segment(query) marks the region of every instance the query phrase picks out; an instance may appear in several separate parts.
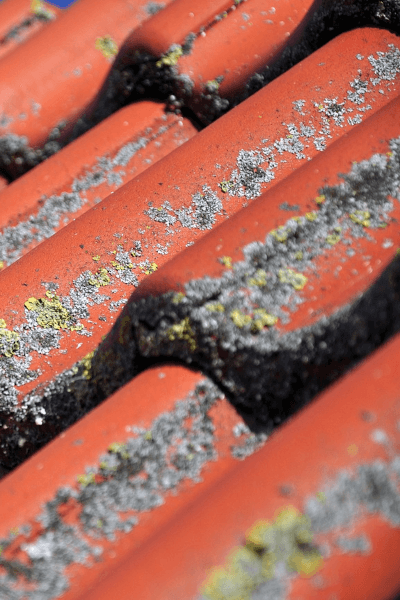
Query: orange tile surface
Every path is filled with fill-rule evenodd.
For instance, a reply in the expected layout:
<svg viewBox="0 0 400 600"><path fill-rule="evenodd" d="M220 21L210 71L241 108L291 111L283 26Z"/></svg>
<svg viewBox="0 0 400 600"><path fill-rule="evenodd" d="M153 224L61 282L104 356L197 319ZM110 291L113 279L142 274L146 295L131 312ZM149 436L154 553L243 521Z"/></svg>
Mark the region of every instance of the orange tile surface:
<svg viewBox="0 0 400 600"><path fill-rule="evenodd" d="M242 0L149 2L121 0L112 4L81 0L62 11L42 3L5 0L0 3L0 459L0 600L148 600L313 600L391 600L400 588L400 474L398 376L399 329L400 71L400 12L392 0L378 4Z"/></svg>

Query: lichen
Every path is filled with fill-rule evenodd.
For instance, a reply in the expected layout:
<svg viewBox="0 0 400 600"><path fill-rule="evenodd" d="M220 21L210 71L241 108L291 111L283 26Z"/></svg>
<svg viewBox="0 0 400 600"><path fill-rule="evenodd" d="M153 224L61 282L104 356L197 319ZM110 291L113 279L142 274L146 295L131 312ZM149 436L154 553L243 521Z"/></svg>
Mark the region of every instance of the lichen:
<svg viewBox="0 0 400 600"><path fill-rule="evenodd" d="M283 564L288 573L295 572L304 577L310 577L323 567L322 556L317 547L312 543L313 537L310 524L310 520L293 506L283 507L277 514L273 522L259 521L252 526L247 535L245 545L235 548L230 554L224 566L212 570L202 587L202 597L211 600L251 600L258 589L262 590L263 584L275 578L276 565Z"/></svg>
<svg viewBox="0 0 400 600"><path fill-rule="evenodd" d="M183 55L183 50L181 45L177 44L173 44L165 55L164 55L155 63L158 68L165 66L169 67L174 66L178 63L179 58Z"/></svg>
<svg viewBox="0 0 400 600"><path fill-rule="evenodd" d="M88 280L89 284L99 288L100 287L108 285L110 282L110 278L108 273L106 269L105 268L101 268L97 271L96 275L91 275L91 276Z"/></svg>
<svg viewBox="0 0 400 600"><path fill-rule="evenodd" d="M63 305L55 294L53 297L39 298L32 297L27 300L24 305L28 311L32 311L35 315L37 324L44 328L53 328L57 330L62 329L74 329L73 317Z"/></svg>
<svg viewBox="0 0 400 600"><path fill-rule="evenodd" d="M298 273L293 270L289 268L284 269L279 269L278 274L279 280L283 283L287 283L293 286L294 290L302 290L305 286L308 280L307 277L300 273Z"/></svg>
<svg viewBox="0 0 400 600"><path fill-rule="evenodd" d="M277 323L278 319L277 317L268 313L265 309L261 308L262 309L254 309L254 316L251 325L251 330L255 332L260 331L264 329L264 327L271 327Z"/></svg>
<svg viewBox="0 0 400 600"><path fill-rule="evenodd" d="M0 355L2 356L9 357L14 356L15 353L18 352L20 346L19 342L20 336L17 332L13 331L7 329L5 320L0 318Z"/></svg>
<svg viewBox="0 0 400 600"><path fill-rule="evenodd" d="M91 362L95 352L94 351L90 351L90 352L86 354L84 358L80 361L80 366L81 364L83 368L82 375L85 379L89 380L91 375Z"/></svg>
<svg viewBox="0 0 400 600"><path fill-rule="evenodd" d="M371 215L369 211L365 210L357 210L352 213L350 213L349 217L354 223L362 225L364 227L369 227L371 222L370 221L370 217Z"/></svg>
<svg viewBox="0 0 400 600"><path fill-rule="evenodd" d="M171 342L177 339L186 341L189 347L190 351L194 351L197 346L196 342L194 338L194 332L191 326L189 317L185 317L183 320L167 329L166 335Z"/></svg>
<svg viewBox="0 0 400 600"><path fill-rule="evenodd" d="M40 0L31 0L31 10L35 16L41 18L45 20L51 20L55 18L55 14L45 3Z"/></svg>
<svg viewBox="0 0 400 600"><path fill-rule="evenodd" d="M227 269L231 269L232 267L232 258L228 256L223 256L220 260L220 261Z"/></svg>
<svg viewBox="0 0 400 600"><path fill-rule="evenodd" d="M106 59L112 59L118 52L118 46L111 36L107 35L105 36L97 38L95 44L95 48L101 52Z"/></svg>
<svg viewBox="0 0 400 600"><path fill-rule="evenodd" d="M266 279L267 275L266 271L263 269L258 269L255 274L255 277L252 277L248 279L248 285L262 287L266 285L267 283Z"/></svg>
<svg viewBox="0 0 400 600"><path fill-rule="evenodd" d="M225 311L225 307L220 303L210 303L212 304L207 304L206 307L210 312L214 312L221 313Z"/></svg>
<svg viewBox="0 0 400 600"><path fill-rule="evenodd" d="M274 237L278 242L283 243L287 241L288 237L288 232L285 228L284 226L280 226L279 228L275 229L270 232L270 235Z"/></svg>

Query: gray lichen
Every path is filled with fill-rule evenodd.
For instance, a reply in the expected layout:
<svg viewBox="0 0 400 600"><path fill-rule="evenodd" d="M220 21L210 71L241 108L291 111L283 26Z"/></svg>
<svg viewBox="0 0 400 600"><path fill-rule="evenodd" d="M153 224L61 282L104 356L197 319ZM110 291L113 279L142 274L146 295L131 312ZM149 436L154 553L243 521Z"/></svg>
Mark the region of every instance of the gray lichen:
<svg viewBox="0 0 400 600"><path fill-rule="evenodd" d="M302 291L316 271L315 259L340 245L359 252L357 239L374 242L370 234L388 223L394 202L399 201L400 139L390 141L390 153L376 155L353 166L340 184L323 188L315 199L317 209L302 216L290 217L281 227L268 233L264 241L254 241L243 248L243 260L234 264L229 257L219 257L225 268L220 277L207 277L187 282L178 293L173 291L136 300L134 294L115 323L113 329L91 358L89 377L86 365L80 364L58 376L45 388L41 387L26 396L18 412L21 421L15 430L3 432L4 447L16 449L2 460L14 464L42 439L40 432L27 424L35 418L44 419L49 437L67 426L142 370L159 361L178 361L201 369L223 390L254 433L267 433L326 386L395 333L400 325L397 313L399 257L393 262L371 288L360 297L330 316L323 316L311 326L281 334L280 325L290 323L292 314L305 299ZM109 299L91 281L93 275L89 272L80 276L64 305L74 319L87 318L89 304ZM147 273L153 272L157 265L142 257L139 267ZM117 251L122 269L129 258L122 246ZM7 361L15 364L24 357L22 349ZM23 448L16 447L20 435L30 440ZM115 277L117 270L108 269L106 278ZM131 253L141 252L141 245L137 243ZM164 205L167 217L172 212L169 206ZM117 309L117 304L112 300L110 310Z"/></svg>
<svg viewBox="0 0 400 600"><path fill-rule="evenodd" d="M215 447L215 428L207 412L222 395L209 380L203 380L168 412L160 414L147 430L132 424L129 428L131 435L123 443L117 442L111 444L96 466L88 467L84 474L78 475L76 486L60 488L54 498L45 504L36 518L34 536L31 527L20 526L5 539L0 540L0 565L2 569L0 576L0 593L3 600L53 600L69 588L68 566L79 564L89 569L93 563L101 559L105 542L115 543L117 534L131 532L141 519L141 513L150 511L164 503L169 492L179 493L181 484L187 479L199 483L205 464L218 459ZM78 515L76 523L70 524L68 518L68 506ZM16 534L19 538L18 544L10 548Z"/></svg>

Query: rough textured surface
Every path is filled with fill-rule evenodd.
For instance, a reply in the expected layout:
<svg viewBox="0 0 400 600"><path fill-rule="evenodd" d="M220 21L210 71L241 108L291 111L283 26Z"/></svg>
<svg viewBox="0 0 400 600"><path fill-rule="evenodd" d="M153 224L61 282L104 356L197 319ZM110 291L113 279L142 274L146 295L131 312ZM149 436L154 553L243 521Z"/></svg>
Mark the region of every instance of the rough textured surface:
<svg viewBox="0 0 400 600"><path fill-rule="evenodd" d="M115 185L119 188L122 184L122 177L126 174L124 170L134 156L151 142L162 139L164 134L176 124L172 122L167 123L167 116L165 115L161 118L166 122L153 129L147 128L143 135L138 136L120 148L112 158L108 155L97 158L96 164L83 175L74 179L68 190L57 195L41 198L39 210L25 219L21 218L16 225L4 227L0 234L0 259L6 267L21 257L32 244L36 244L52 236L59 227L61 222L65 223L72 219L75 212L80 210L87 202L86 191L94 189L106 181L109 186Z"/></svg>
<svg viewBox="0 0 400 600"><path fill-rule="evenodd" d="M330 0L324 0L316 3L315 8L307 18L307 24L299 40L292 45L288 45L264 71L254 74L237 96L226 98L220 96L218 89L220 81L215 80L215 85L205 91L200 121L188 107L188 100L191 96L193 84L189 78L176 70L177 47L182 55L190 52L197 38L204 30L218 23L222 15L217 15L208 25L197 32L190 32L182 46L174 45L164 57L155 57L147 54L131 52L131 48L123 48L117 57L109 76L98 96L98 101L94 111L81 117L72 130L60 138L60 131L53 132L42 148L29 148L23 138L11 135L0 138L0 169L9 174L7 168L12 160L13 166L12 178L28 170L126 104L139 99L157 98L166 103L168 109L191 117L200 127L213 121L315 51L338 35L355 28L368 26L384 28L395 33L400 34L400 7L397 0L375 0L367 3L363 0L330 2ZM162 9L163 4L148 2L147 11L150 16ZM239 2L232 4L233 10ZM230 9L225 12L229 15Z"/></svg>
<svg viewBox="0 0 400 600"><path fill-rule="evenodd" d="M337 36L352 29L367 26L383 28L395 33L400 34L400 7L396 0L366 2L362 0L329 2L330 0L318 2L307 18L304 30L300 38L293 44L287 46L264 71L254 74L246 84L241 92L235 96L224 97L219 94L219 85L224 77L216 78L214 82L210 82L206 88L195 117L188 108L191 103L193 83L188 76L180 73L176 66L179 57L172 61L167 59L173 50L172 45L166 60L146 54L132 52L130 48L122 50L114 65L107 82L103 87L96 110L82 119L74 130L73 137L78 135L124 104L140 98L156 97L165 102L171 111L182 111L196 121L200 117L200 122L207 125L250 96ZM201 31L190 34L181 48L183 54L189 54ZM217 15L204 30L217 24L222 15ZM232 8L236 7L239 2L235 2Z"/></svg>
<svg viewBox="0 0 400 600"><path fill-rule="evenodd" d="M134 376L153 364L168 361L180 362L201 370L211 378L238 410L253 431L266 433L399 330L400 321L397 309L400 291L400 257L395 259L370 289L352 303L329 317L324 316L312 326L282 334L278 324L290 322L291 314L304 299L300 292L307 287L308 277L315 269L315 259L343 243L349 256L359 251L357 239L373 240L368 232L387 225L394 202L399 202L400 140L392 140L389 153L376 156L354 165L341 184L323 188L316 200L317 210L301 217L289 218L284 225L268 234L264 241L256 241L243 248L244 260L235 264L227 257L218 257L225 267L221 277L199 279L185 283L185 293L168 292L158 297L149 296L136 302L134 295L118 319L109 335L96 352L56 378L46 388L40 387L27 396L10 418L10 413L17 400L16 386L20 378L33 376L23 361L29 361L29 347L24 341L24 328L15 330L21 341L14 340L11 332L4 337L5 350L12 353L13 344L20 344L12 357L4 356L1 363L4 369L4 399L9 399L3 410L3 421L9 428L2 431L3 462L11 467L59 431L68 426ZM86 317L89 304L111 300L99 291L107 288L110 276L106 269L100 269L96 275L88 271L77 279L68 299L52 315L53 322L75 328L83 335L89 335L78 320ZM25 313L35 326L39 317L33 299ZM47 330L57 343L59 331ZM36 336L41 328L36 325Z"/></svg>
<svg viewBox="0 0 400 600"><path fill-rule="evenodd" d="M300 574L310 576L318 572L326 560L339 549L341 553L370 553L375 551L367 534L354 535L353 529L360 517L370 514L378 516L392 527L400 527L399 456L389 463L378 461L359 465L355 471L341 471L314 496L305 500L304 515L290 505L281 508L273 522L270 515L266 515L269 520L259 521L250 529L244 546L235 548L230 554L224 566L212 570L203 586L201 600L284 600L294 579ZM335 534L332 542L331 533Z"/></svg>
<svg viewBox="0 0 400 600"><path fill-rule="evenodd" d="M129 428L132 435L122 443L117 441L109 446L107 453L100 457L98 465L87 468L85 473L78 475L76 486L60 489L52 500L46 503L33 524L13 528L8 538L0 540L0 593L2 600L51 600L69 588L68 566L77 563L90 567L93 562L101 559L105 539L114 543L121 534L130 532L140 520L141 513L151 510L164 503L171 492L178 493L180 484L189 479L200 483L203 468L209 461L216 460L214 426L207 412L221 396L219 390L209 381L203 379L185 399L178 401L171 411L160 414L147 430L133 425ZM69 513L78 514L76 521L72 525Z"/></svg>

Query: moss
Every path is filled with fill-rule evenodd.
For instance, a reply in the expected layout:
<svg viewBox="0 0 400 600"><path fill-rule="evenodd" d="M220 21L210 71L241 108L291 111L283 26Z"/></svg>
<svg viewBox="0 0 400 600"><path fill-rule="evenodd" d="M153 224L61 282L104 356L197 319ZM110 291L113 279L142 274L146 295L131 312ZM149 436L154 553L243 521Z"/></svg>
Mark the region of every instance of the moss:
<svg viewBox="0 0 400 600"><path fill-rule="evenodd" d="M288 268L284 269L279 269L278 274L279 280L283 283L288 283L293 286L294 289L298 290L302 290L305 286L308 280L307 277L300 273L298 273L291 269Z"/></svg>
<svg viewBox="0 0 400 600"><path fill-rule="evenodd" d="M357 210L352 213L348 214L350 218L354 223L362 225L364 227L369 227L370 225L370 212L365 210L365 211L361 210Z"/></svg>
<svg viewBox="0 0 400 600"><path fill-rule="evenodd" d="M179 58L183 55L183 50L181 46L175 43L168 52L164 55L156 62L156 66L160 68L164 66L175 66L178 62Z"/></svg>
<svg viewBox="0 0 400 600"><path fill-rule="evenodd" d="M191 327L189 317L185 317L183 320L169 328L166 332L167 337L170 341L174 341L176 339L183 340L187 342L191 351L195 350L197 346L196 342L194 338L194 333Z"/></svg>
<svg viewBox="0 0 400 600"><path fill-rule="evenodd" d="M114 57L118 52L118 46L116 42L108 35L97 38L95 44L96 50L100 50L104 57L108 59Z"/></svg>

